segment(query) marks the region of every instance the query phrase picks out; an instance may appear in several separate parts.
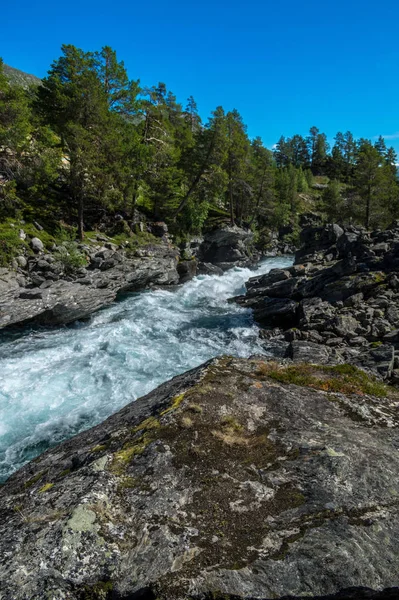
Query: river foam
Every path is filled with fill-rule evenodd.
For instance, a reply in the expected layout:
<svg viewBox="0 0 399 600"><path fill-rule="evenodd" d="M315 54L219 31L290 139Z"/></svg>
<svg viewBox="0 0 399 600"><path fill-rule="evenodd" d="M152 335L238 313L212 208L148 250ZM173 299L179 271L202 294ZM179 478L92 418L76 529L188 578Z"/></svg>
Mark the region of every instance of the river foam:
<svg viewBox="0 0 399 600"><path fill-rule="evenodd" d="M258 341L258 328L253 322L251 311L227 302L230 297L244 292L244 282L255 273L247 269L233 269L221 276L201 276L174 290L158 290L133 294L95 315L87 322L56 329L27 331L22 335L3 334L0 344L0 481L3 481L24 464L52 446L100 422L133 400L147 393L166 380L220 354L229 354L242 357L264 352ZM292 264L290 256L263 260L257 272L264 273L275 267L283 267Z"/></svg>

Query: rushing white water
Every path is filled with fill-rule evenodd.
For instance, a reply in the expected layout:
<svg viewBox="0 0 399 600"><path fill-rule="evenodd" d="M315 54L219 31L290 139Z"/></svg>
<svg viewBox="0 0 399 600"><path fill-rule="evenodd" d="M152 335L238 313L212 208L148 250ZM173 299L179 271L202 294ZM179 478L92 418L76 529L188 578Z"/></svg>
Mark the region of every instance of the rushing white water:
<svg viewBox="0 0 399 600"><path fill-rule="evenodd" d="M174 290L159 290L134 294L93 316L88 323L50 330L36 330L16 335L4 334L0 346L0 481L5 480L14 471L49 447L101 421L131 401L147 393L166 380L220 354L244 356L263 352L258 340L258 329L253 322L251 312L227 301L230 297L244 292L244 282L255 273L247 269L233 269L221 276L201 276ZM258 272L264 273L275 267L284 267L293 263L290 257L265 259L259 266Z"/></svg>

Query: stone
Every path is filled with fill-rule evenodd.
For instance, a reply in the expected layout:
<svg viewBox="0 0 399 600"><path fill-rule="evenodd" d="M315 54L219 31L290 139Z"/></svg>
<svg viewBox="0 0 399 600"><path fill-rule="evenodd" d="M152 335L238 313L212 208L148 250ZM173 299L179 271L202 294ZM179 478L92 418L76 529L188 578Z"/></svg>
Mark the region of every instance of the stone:
<svg viewBox="0 0 399 600"><path fill-rule="evenodd" d="M31 239L30 244L31 247L33 251L37 253L43 251L44 249L44 245L42 241L39 238L35 237Z"/></svg>
<svg viewBox="0 0 399 600"><path fill-rule="evenodd" d="M296 315L298 303L288 298L270 298L266 297L254 308L254 317L257 322L264 323L268 325L288 328L294 325L296 321Z"/></svg>
<svg viewBox="0 0 399 600"><path fill-rule="evenodd" d="M198 274L203 275L219 275L217 276L223 275L223 270L219 267L210 263L199 262L198 265Z"/></svg>
<svg viewBox="0 0 399 600"><path fill-rule="evenodd" d="M151 232L154 236L162 238L163 237L168 234L168 227L166 223L162 222L151 223Z"/></svg>
<svg viewBox="0 0 399 600"><path fill-rule="evenodd" d="M196 276L197 272L197 261L194 259L190 260L186 260L180 261L177 265L177 271L179 275L179 283L182 284L192 279Z"/></svg>
<svg viewBox="0 0 399 600"><path fill-rule="evenodd" d="M294 362L320 364L330 364L335 362L332 350L326 346L309 341L304 341L296 340L291 343L287 353L287 356L291 358Z"/></svg>
<svg viewBox="0 0 399 600"><path fill-rule="evenodd" d="M200 262L216 264L224 271L234 266L244 266L254 262L254 258L249 251L249 246L253 239L253 232L236 226L224 226L224 227L213 230L204 234L204 238L198 252L198 258Z"/></svg>

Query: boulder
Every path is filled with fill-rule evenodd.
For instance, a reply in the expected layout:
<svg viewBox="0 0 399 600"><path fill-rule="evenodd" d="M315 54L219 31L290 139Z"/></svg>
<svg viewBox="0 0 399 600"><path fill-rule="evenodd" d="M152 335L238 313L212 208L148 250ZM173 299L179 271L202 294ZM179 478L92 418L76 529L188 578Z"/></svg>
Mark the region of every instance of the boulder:
<svg viewBox="0 0 399 600"><path fill-rule="evenodd" d="M287 357L291 358L294 362L302 363L323 364L334 364L344 361L337 359L337 356L333 349L315 342L307 341L295 340L291 342L287 352Z"/></svg>
<svg viewBox="0 0 399 600"><path fill-rule="evenodd" d="M37 253L38 253L44 250L44 245L42 241L38 238L37 237L33 237L30 242L30 245L33 251Z"/></svg>
<svg viewBox="0 0 399 600"><path fill-rule="evenodd" d="M194 259L190 260L186 260L180 261L177 265L177 271L179 275L179 283L183 284L192 279L196 276L197 272L197 261Z"/></svg>
<svg viewBox="0 0 399 600"><path fill-rule="evenodd" d="M223 270L219 267L210 263L199 262L198 265L198 274L205 275L217 275L219 276L223 274Z"/></svg>
<svg viewBox="0 0 399 600"><path fill-rule="evenodd" d="M269 326L289 328L295 325L298 303L288 298L274 298L264 297L254 306L254 317L257 322L261 324L265 324Z"/></svg>
<svg viewBox="0 0 399 600"><path fill-rule="evenodd" d="M221 228L212 230L204 235L204 240L200 247L198 257L201 262L216 264L224 271L234 266L238 266L248 264L252 258L248 248L250 243L253 239L253 232L236 226L226 226Z"/></svg>

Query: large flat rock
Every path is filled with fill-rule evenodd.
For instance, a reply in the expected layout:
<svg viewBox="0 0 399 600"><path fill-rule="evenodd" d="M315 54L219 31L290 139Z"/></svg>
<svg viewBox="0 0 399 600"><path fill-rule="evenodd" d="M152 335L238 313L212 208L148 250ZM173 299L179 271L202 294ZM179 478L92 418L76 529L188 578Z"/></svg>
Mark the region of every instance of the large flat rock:
<svg viewBox="0 0 399 600"><path fill-rule="evenodd" d="M165 599L324 597L352 587L346 598L394 598L395 591L378 592L398 585L399 559L399 436L396 397L386 393L384 386L363 379L359 390L342 367L321 367L300 381L313 387L282 382L294 377L289 368L253 360L221 358L173 379L145 397L129 405L98 426L49 451L16 473L0 490L0 600L151 598ZM296 378L302 373L297 365Z"/></svg>

